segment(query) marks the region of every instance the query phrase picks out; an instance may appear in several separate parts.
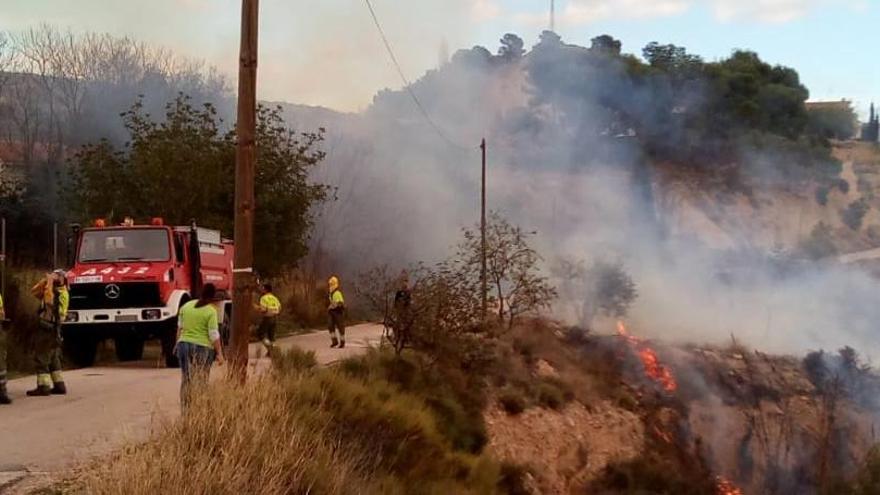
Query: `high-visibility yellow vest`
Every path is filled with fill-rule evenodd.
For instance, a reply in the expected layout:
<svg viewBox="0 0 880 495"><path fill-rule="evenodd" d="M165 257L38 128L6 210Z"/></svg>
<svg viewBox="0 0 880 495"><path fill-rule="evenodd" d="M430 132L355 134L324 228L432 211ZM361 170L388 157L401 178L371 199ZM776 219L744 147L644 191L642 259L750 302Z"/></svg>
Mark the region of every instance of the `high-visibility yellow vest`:
<svg viewBox="0 0 880 495"><path fill-rule="evenodd" d="M329 296L330 304L331 309L333 309L344 306L344 297L341 290L337 289L331 292Z"/></svg>
<svg viewBox="0 0 880 495"><path fill-rule="evenodd" d="M281 310L281 302L273 293L268 293L263 295L260 299L260 307L263 313L267 316L276 316L280 314Z"/></svg>

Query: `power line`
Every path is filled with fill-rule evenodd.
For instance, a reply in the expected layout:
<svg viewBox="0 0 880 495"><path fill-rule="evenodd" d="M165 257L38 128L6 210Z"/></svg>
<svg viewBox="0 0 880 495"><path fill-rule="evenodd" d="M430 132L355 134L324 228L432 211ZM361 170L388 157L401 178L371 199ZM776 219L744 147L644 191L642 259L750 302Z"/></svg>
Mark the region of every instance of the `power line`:
<svg viewBox="0 0 880 495"><path fill-rule="evenodd" d="M440 126L433 120L412 89L411 84L402 69L400 64L380 22L373 6L370 0L365 0L366 5L391 60L400 78L404 85L404 88L409 95L420 112L428 123L440 137L453 147L469 151L477 148L475 147L463 146L450 139Z"/></svg>

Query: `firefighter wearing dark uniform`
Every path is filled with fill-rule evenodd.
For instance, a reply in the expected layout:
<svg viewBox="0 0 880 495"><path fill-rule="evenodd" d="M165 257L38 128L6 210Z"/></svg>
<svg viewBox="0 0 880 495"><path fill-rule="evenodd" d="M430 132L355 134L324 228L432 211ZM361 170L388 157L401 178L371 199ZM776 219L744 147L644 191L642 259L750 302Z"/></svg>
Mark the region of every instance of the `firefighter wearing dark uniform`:
<svg viewBox="0 0 880 495"><path fill-rule="evenodd" d="M7 340L6 329L3 325L5 318L5 312L2 295L0 295L0 405L7 405L12 403L7 391Z"/></svg>
<svg viewBox="0 0 880 495"><path fill-rule="evenodd" d="M37 331L35 360L37 375L37 387L27 392L28 396L36 396L63 395L67 393L66 386L62 375L61 358L61 324L66 319L69 303L69 295L67 287L65 273L61 270L56 270L32 289L32 294L40 300L39 321L39 327Z"/></svg>
<svg viewBox="0 0 880 495"><path fill-rule="evenodd" d="M328 318L329 326L329 330L331 337L331 348L337 347L341 348L345 348L345 325L344 321L345 305L344 298L340 288L338 277L333 276L328 280L329 295Z"/></svg>

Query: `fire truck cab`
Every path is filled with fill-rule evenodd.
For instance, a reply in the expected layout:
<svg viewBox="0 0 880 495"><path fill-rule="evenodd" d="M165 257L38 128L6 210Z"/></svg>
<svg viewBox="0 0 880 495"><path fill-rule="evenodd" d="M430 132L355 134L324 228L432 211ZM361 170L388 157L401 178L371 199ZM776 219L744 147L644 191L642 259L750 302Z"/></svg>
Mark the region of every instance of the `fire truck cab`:
<svg viewBox="0 0 880 495"><path fill-rule="evenodd" d="M139 225L128 219L120 226L108 226L99 219L93 227L76 230L73 268L68 273L70 284L70 305L67 318L62 327L65 349L74 363L80 366L90 366L94 363L99 343L107 339L114 339L117 358L122 361L141 360L146 340L159 338L167 367L176 367L178 363L172 351L175 343L178 311L185 302L198 297L201 287L208 283L214 284L218 291L217 311L222 335L227 336L231 310L233 245L231 241L222 238L219 231L202 228L195 225L179 227L166 226L161 219L153 218L149 224Z"/></svg>

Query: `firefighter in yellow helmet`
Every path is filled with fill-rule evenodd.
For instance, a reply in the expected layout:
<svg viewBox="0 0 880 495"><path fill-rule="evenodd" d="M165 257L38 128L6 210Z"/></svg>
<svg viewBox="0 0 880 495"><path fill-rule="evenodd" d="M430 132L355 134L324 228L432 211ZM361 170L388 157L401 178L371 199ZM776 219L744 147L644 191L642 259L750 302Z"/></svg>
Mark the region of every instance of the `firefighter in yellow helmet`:
<svg viewBox="0 0 880 495"><path fill-rule="evenodd" d="M328 312L329 330L331 337L331 348L345 348L345 325L344 321L345 311L345 303L343 294L340 288L339 279L335 276L331 276L328 282L329 301Z"/></svg>
<svg viewBox="0 0 880 495"><path fill-rule="evenodd" d="M12 403L11 399L8 395L7 390L7 343L6 328L4 327L5 319L5 312L2 295L0 295L0 405L7 405Z"/></svg>
<svg viewBox="0 0 880 495"><path fill-rule="evenodd" d="M27 392L27 396L36 396L63 395L67 393L66 386L63 378L61 364L61 325L66 318L69 304L69 296L66 275L63 270L56 270L32 288L32 294L40 301L39 318L39 326L36 337L36 353L35 358L37 374L37 387Z"/></svg>

